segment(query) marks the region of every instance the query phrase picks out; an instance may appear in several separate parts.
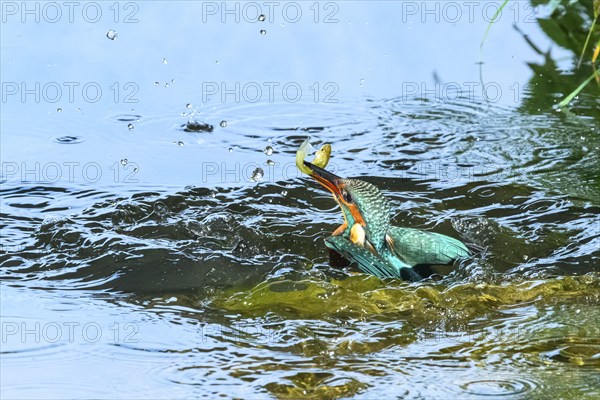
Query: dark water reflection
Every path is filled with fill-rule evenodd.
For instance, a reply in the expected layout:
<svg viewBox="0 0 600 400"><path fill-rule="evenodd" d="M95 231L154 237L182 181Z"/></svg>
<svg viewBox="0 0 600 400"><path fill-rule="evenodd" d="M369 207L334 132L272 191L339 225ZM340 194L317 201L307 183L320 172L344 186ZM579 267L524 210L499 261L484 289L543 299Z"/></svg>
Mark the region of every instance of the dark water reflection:
<svg viewBox="0 0 600 400"><path fill-rule="evenodd" d="M10 101L3 103L0 273L2 397L185 398L189 397L438 398L597 398L600 394L600 183L598 99L583 92L570 114L551 109L579 73L566 73L551 84L530 74L528 46L507 19L493 28L515 40L510 51L492 36L483 76L531 83L515 102L512 94L494 102L475 96L442 99L402 93L402 83L478 79L479 39L461 59L442 43L471 43L474 29L486 30L482 21L468 27L445 24L395 24L402 3L345 3L343 24L326 28L340 36L335 52L325 45L333 39L306 44L316 33L311 25L269 27L257 45L247 25L199 24L195 13L182 14L154 2L139 15L158 24L119 27L119 37L109 42L103 26L99 42L89 26L73 38L74 52L58 57L67 66L93 42L98 50L87 62L105 69L91 77L107 87L116 79L139 83L140 104L26 104ZM330 196L295 170L294 152L308 135L315 145L328 142L334 146L330 169L338 175L360 177L379 186L394 203L394 224L435 230L484 249L473 257L418 283L377 279L331 263L322 241L342 220ZM203 81L242 79L261 81L336 82L340 85L339 101L205 102L198 90ZM79 69L42 72L36 60L54 59L53 46L39 47L43 25L22 33L38 51L33 61L12 51L25 39L3 33L3 46L23 67L2 60L3 82L38 76L61 80L89 78ZM142 43L146 52L133 61L131 42ZM168 40L159 37L159 22L172 28ZM532 24L527 33L542 44L546 40ZM398 59L398 42L415 49ZM531 88L545 83L546 96ZM56 29L65 34L75 27L63 25ZM222 38L237 42L235 53ZM297 53L286 57L291 42ZM280 71L296 71L292 79ZM122 69L111 68L117 58Z"/></svg>

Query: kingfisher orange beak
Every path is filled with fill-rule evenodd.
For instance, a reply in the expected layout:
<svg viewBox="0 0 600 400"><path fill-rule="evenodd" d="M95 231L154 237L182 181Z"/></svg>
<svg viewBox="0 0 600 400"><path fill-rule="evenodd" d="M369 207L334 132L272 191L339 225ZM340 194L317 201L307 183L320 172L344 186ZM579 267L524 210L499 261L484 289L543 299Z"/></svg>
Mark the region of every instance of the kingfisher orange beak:
<svg viewBox="0 0 600 400"><path fill-rule="evenodd" d="M341 198L341 190L339 186L338 187L339 182L342 178L319 167L309 162L305 161L304 160L303 164L312 170L311 176L332 193L336 199Z"/></svg>
<svg viewBox="0 0 600 400"><path fill-rule="evenodd" d="M304 161L304 165L311 169L312 173L310 175L333 194L334 198L340 207L344 218L344 223L332 233L333 236L342 235L348 227L348 221L351 215L352 220L352 224L349 237L352 242L364 246L371 246L367 248L373 249L373 247L366 239L364 227L366 226L358 208L355 204L350 204L343 199L342 190L344 186L341 182L342 178L321 168L316 166L310 162Z"/></svg>

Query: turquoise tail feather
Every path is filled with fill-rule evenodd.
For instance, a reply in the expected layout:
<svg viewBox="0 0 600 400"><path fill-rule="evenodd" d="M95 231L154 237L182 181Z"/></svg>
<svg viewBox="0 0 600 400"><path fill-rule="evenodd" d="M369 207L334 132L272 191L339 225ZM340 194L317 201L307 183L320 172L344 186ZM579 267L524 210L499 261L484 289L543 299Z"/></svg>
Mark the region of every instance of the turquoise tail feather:
<svg viewBox="0 0 600 400"><path fill-rule="evenodd" d="M411 281L418 281L423 278L418 274L408 265L399 260L395 260L394 265L392 265L388 262L375 255L366 249L341 236L330 236L325 239L326 246L337 252L351 262L356 264L363 272L371 274L381 278L399 278Z"/></svg>
<svg viewBox="0 0 600 400"><path fill-rule="evenodd" d="M421 265L433 265L437 264L442 265L450 264L459 259L469 257L470 253L464 244L460 241L451 237L437 233L410 228L393 227L388 228L387 235L388 247L395 256L410 266Z"/></svg>

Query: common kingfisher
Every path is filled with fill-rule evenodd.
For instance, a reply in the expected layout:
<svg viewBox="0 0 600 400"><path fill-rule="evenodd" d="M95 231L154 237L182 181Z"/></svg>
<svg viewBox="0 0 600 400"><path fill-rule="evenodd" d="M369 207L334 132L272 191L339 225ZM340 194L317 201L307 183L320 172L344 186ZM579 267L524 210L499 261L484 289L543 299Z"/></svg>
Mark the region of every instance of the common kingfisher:
<svg viewBox="0 0 600 400"><path fill-rule="evenodd" d="M383 278L390 277L413 281L424 279L413 267L418 266L453 264L456 260L470 256L470 252L462 242L446 235L412 228L391 226L391 213L388 200L374 184L356 179L344 179L304 160L304 165L311 170L310 175L333 194L343 213L344 223L325 239L326 246L358 266L362 271Z"/></svg>

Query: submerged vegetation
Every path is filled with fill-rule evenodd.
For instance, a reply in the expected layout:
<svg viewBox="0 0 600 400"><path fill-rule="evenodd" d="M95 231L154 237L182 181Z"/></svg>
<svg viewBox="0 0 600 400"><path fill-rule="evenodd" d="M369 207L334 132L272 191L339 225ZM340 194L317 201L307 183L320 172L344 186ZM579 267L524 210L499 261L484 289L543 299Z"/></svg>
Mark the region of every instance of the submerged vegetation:
<svg viewBox="0 0 600 400"><path fill-rule="evenodd" d="M523 38L536 53L544 57L545 63L541 65L533 63L529 64L535 75L530 82L531 94L536 105L543 104L548 93L562 93L562 100L557 104L551 104L558 109L571 106L578 95L588 93L592 96L600 97L600 71L599 67L600 41L600 25L598 21L600 14L600 0L584 0L580 1L566 0L531 0L532 6L548 6L548 16L537 20L540 27L553 42L562 48L572 53L568 64L559 65L551 56L551 49L545 51L541 49L524 34ZM484 34L480 45L482 49L494 22L502 11L508 4L510 0L505 0L501 5L489 24ZM520 32L519 26L514 27ZM591 85L592 80L597 84Z"/></svg>

